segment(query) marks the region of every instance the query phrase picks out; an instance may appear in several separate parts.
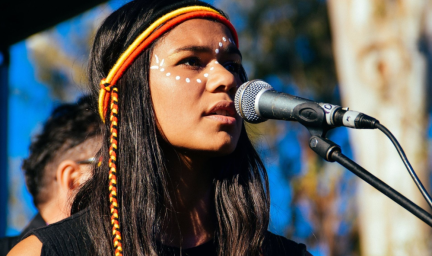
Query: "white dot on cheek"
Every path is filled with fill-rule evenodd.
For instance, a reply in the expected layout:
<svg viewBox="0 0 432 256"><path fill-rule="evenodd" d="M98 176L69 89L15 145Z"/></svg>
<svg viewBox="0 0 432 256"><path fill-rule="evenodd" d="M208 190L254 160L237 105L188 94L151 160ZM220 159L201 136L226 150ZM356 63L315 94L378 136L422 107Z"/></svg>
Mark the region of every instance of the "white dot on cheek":
<svg viewBox="0 0 432 256"><path fill-rule="evenodd" d="M219 41L219 46L222 47L222 43L220 42Z"/></svg>
<svg viewBox="0 0 432 256"><path fill-rule="evenodd" d="M226 38L225 37L221 38L224 39L222 40L226 42Z"/></svg>
<svg viewBox="0 0 432 256"><path fill-rule="evenodd" d="M176 76L176 80L179 80L180 78L180 76Z"/></svg>
<svg viewBox="0 0 432 256"><path fill-rule="evenodd" d="M190 81L190 79L188 78L186 78L186 82L189 83Z"/></svg>
<svg viewBox="0 0 432 256"><path fill-rule="evenodd" d="M215 52L217 55L219 53L219 49L216 49Z"/></svg>
<svg viewBox="0 0 432 256"><path fill-rule="evenodd" d="M214 68L215 67L211 67L210 70L213 70Z"/></svg>
<svg viewBox="0 0 432 256"><path fill-rule="evenodd" d="M167 73L166 76L170 76L170 73Z"/></svg>
<svg viewBox="0 0 432 256"><path fill-rule="evenodd" d="M218 64L218 61L213 62L216 64Z"/></svg>
<svg viewBox="0 0 432 256"><path fill-rule="evenodd" d="M209 76L206 72L204 75L204 77L208 77Z"/></svg>
<svg viewBox="0 0 432 256"><path fill-rule="evenodd" d="M166 69L162 68L160 70L161 72L165 70Z"/></svg>
<svg viewBox="0 0 432 256"><path fill-rule="evenodd" d="M196 82L201 83L201 80L199 79L196 80L198 81Z"/></svg>

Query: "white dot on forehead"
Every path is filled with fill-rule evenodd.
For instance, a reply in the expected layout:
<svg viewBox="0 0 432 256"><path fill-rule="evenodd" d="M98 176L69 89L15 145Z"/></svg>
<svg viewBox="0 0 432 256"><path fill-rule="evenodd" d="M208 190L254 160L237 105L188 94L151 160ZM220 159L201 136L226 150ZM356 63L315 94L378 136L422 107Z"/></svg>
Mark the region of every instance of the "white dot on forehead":
<svg viewBox="0 0 432 256"><path fill-rule="evenodd" d="M162 68L160 70L161 72L165 70L166 69Z"/></svg>
<svg viewBox="0 0 432 256"><path fill-rule="evenodd" d="M176 76L176 80L179 80L180 78L180 76Z"/></svg>
<svg viewBox="0 0 432 256"><path fill-rule="evenodd" d="M204 77L208 77L209 76L207 72L206 74L205 72Z"/></svg>
<svg viewBox="0 0 432 256"><path fill-rule="evenodd" d="M214 68L215 67L211 67L210 70L213 70Z"/></svg>
<svg viewBox="0 0 432 256"><path fill-rule="evenodd" d="M226 42L226 38L225 37L221 38L224 39L222 40Z"/></svg>
<svg viewBox="0 0 432 256"><path fill-rule="evenodd" d="M213 62L216 64L218 64L218 61Z"/></svg>
<svg viewBox="0 0 432 256"><path fill-rule="evenodd" d="M199 79L196 80L198 81L196 82L201 83L201 80Z"/></svg>
<svg viewBox="0 0 432 256"><path fill-rule="evenodd" d="M158 69L160 67L156 66L152 66L149 68L154 69Z"/></svg>
<svg viewBox="0 0 432 256"><path fill-rule="evenodd" d="M167 73L166 76L170 76L170 73Z"/></svg>
<svg viewBox="0 0 432 256"><path fill-rule="evenodd" d="M216 54L220 53L219 52L219 49L215 49Z"/></svg>
<svg viewBox="0 0 432 256"><path fill-rule="evenodd" d="M222 47L222 43L220 42L219 41L219 46Z"/></svg>
<svg viewBox="0 0 432 256"><path fill-rule="evenodd" d="M186 78L186 82L189 83L190 81L190 79L188 78Z"/></svg>

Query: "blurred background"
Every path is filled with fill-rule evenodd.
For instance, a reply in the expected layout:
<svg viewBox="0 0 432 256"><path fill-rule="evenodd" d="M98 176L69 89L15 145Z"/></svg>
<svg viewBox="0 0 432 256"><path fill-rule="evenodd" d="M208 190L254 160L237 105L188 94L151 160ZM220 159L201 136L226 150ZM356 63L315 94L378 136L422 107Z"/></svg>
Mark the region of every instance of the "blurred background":
<svg viewBox="0 0 432 256"><path fill-rule="evenodd" d="M264 79L277 90L321 102L327 102L363 112L380 120L398 139L417 173L430 192L432 156L431 98L432 70L432 0L209 0L208 2L226 11L238 32L245 67L250 79ZM306 244L313 255L432 255L431 228L341 166L323 161L308 148L309 132L302 126L295 122L268 121L264 123L247 127L268 169L272 204L270 230L276 233ZM26 187L21 169L22 160L27 157L31 138L37 133L53 108L64 102L73 102L86 91L85 69L91 43L97 28L107 15L124 4L126 0L73 1L73 9L67 1L56 1L58 6L30 2L26 9L39 8L52 9L55 22L41 27L37 21L49 19L50 15L38 15L34 22L25 20L29 33L22 39L8 28L18 25L21 13L13 11L17 4L7 0L0 2L0 52L0 237L18 234L36 212ZM377 130L352 130L337 128L328 133L328 137L341 146L342 152L417 204L430 211L389 140Z"/></svg>

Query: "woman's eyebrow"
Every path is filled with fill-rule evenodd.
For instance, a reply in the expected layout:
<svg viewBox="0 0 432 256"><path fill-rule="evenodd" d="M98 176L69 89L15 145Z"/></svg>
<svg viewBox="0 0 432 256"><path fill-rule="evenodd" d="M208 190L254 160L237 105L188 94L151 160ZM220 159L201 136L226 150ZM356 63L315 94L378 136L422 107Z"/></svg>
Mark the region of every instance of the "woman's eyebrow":
<svg viewBox="0 0 432 256"><path fill-rule="evenodd" d="M176 54L180 52L186 51L202 53L213 53L214 49L211 48L207 46L183 46L185 47L181 47L174 50L169 56ZM242 58L241 52L235 46L231 45L230 45L223 51L229 54L237 54Z"/></svg>
<svg viewBox="0 0 432 256"><path fill-rule="evenodd" d="M241 57L239 58L242 58L242 55L239 49L236 47L232 45L229 45L226 51L227 53L232 54L237 54Z"/></svg>

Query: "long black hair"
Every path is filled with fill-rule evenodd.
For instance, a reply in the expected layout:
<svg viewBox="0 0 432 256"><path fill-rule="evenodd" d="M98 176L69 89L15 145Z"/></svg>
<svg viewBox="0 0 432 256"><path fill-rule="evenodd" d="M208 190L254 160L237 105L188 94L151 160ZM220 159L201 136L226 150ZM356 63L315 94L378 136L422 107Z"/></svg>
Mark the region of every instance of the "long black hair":
<svg viewBox="0 0 432 256"><path fill-rule="evenodd" d="M172 200L168 192L168 170L163 137L158 129L149 86L149 77L150 55L154 46L149 46L134 62L117 82L119 103L117 181L120 222L124 255L158 255L157 238L160 233L168 211L172 205ZM217 220L214 238L217 245L218 255L259 255L269 220L269 196L267 175L264 166L252 145L243 126L237 146L233 153L217 158L214 179L214 201ZM121 54L135 38L154 18L156 14L191 5L209 5L196 1L158 0L129 2L109 16L101 26L96 35L89 62L89 79L95 94L99 91L100 80L106 76ZM109 128L106 124L102 148L99 153L103 160L101 166L93 169L93 178L86 183L76 197L72 209L72 214L87 208L90 212L87 227L93 246L93 255L113 255L114 251L111 232L109 195L108 191L108 172Z"/></svg>

